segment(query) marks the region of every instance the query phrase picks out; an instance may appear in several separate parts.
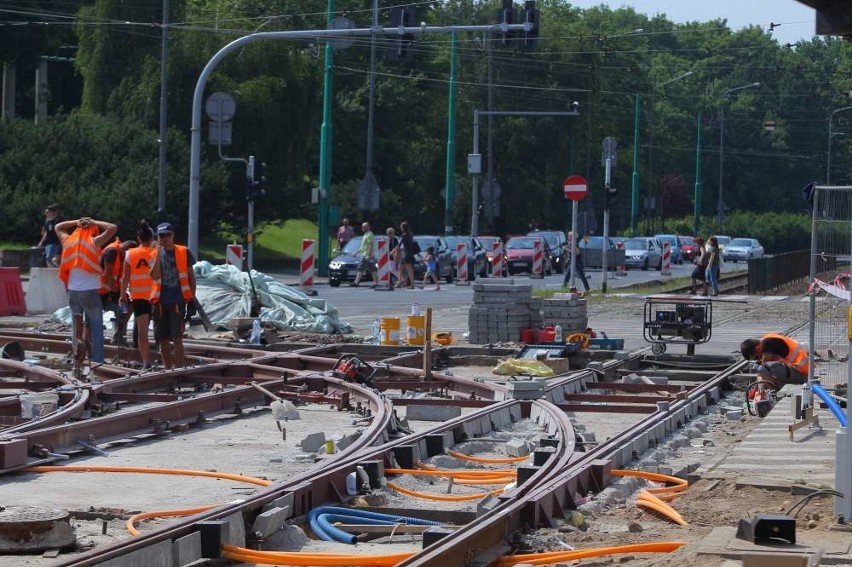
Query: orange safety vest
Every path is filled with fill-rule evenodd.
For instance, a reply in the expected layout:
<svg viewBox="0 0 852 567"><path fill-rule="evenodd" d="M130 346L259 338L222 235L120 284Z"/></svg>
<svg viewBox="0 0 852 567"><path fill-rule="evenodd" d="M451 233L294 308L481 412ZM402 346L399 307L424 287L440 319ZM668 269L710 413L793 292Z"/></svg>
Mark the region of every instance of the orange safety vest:
<svg viewBox="0 0 852 567"><path fill-rule="evenodd" d="M193 296L189 281L188 273L191 268L188 264L188 256L186 246L175 245L175 260L179 276L180 289L183 297L186 302L192 302ZM150 300L153 304L159 303L162 284L162 278L153 281L153 287Z"/></svg>
<svg viewBox="0 0 852 567"><path fill-rule="evenodd" d="M129 288L130 297L134 300L150 300L153 291L154 281L150 275L150 269L154 262L157 254L157 249L152 246L142 246L128 250L127 259L130 273Z"/></svg>
<svg viewBox="0 0 852 567"><path fill-rule="evenodd" d="M101 257L102 257L111 249L115 249L116 255L112 265L108 266L104 266L104 270L101 276L101 281L100 294L103 295L108 294L112 292L107 283L107 274L111 273L117 286L120 287L120 281L122 273L122 268L121 245L120 241L117 237L116 240L108 245L102 250Z"/></svg>
<svg viewBox="0 0 852 567"><path fill-rule="evenodd" d="M102 269L100 265L100 251L94 243L94 237L99 234L99 229L95 226L84 227L78 227L73 233L68 236L63 244L59 274L61 280L67 288L71 270L76 267L92 274L102 275Z"/></svg>
<svg viewBox="0 0 852 567"><path fill-rule="evenodd" d="M771 338L783 340L788 347L789 353L783 360L786 364L801 374L805 376L809 375L808 351L797 342L791 338L783 335L772 333L764 335L763 339Z"/></svg>

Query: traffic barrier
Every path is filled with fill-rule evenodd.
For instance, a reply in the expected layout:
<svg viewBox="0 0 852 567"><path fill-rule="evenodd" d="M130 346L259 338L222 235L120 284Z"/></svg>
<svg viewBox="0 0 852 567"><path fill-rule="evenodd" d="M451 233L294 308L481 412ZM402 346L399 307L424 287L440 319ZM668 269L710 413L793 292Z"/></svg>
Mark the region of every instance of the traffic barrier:
<svg viewBox="0 0 852 567"><path fill-rule="evenodd" d="M67 305L67 291L58 276L59 268L31 268L29 281L26 293L26 308L28 313L51 313Z"/></svg>
<svg viewBox="0 0 852 567"><path fill-rule="evenodd" d="M314 257L314 241L309 239L302 240L302 249L300 269L300 286L304 292L309 293L313 291Z"/></svg>
<svg viewBox="0 0 852 567"><path fill-rule="evenodd" d="M661 270L661 275L666 275L668 276L672 275L671 268L671 243L667 242L663 242L663 252Z"/></svg>
<svg viewBox="0 0 852 567"><path fill-rule="evenodd" d="M617 276L627 276L626 263L626 255L625 257L625 262L618 265L617 268ZM616 246L616 250L624 250L624 245L623 241L619 241Z"/></svg>
<svg viewBox="0 0 852 567"><path fill-rule="evenodd" d="M498 241L494 242L492 246L492 270L491 277L503 277L503 247L502 242Z"/></svg>
<svg viewBox="0 0 852 567"><path fill-rule="evenodd" d="M543 255L543 244L542 240L537 239L533 241L533 253L532 272L531 277L544 278Z"/></svg>
<svg viewBox="0 0 852 567"><path fill-rule="evenodd" d="M469 276L468 271L468 255L467 244L464 242L458 242L456 245L456 271L457 279L456 284L467 285L469 284L468 279Z"/></svg>
<svg viewBox="0 0 852 567"><path fill-rule="evenodd" d="M23 289L21 281L19 268L15 267L5 267L0 269L0 316L15 315L26 315L26 307Z"/></svg>
<svg viewBox="0 0 852 567"><path fill-rule="evenodd" d="M399 345L400 318L395 317L389 318L382 318L380 324L380 344L383 345L395 346Z"/></svg>
<svg viewBox="0 0 852 567"><path fill-rule="evenodd" d="M226 246L226 264L235 266L242 271L243 267L243 246L235 242Z"/></svg>
<svg viewBox="0 0 852 567"><path fill-rule="evenodd" d="M377 280L375 289L387 291L393 289L391 285L391 266L389 254L389 239L386 237L376 237L377 247Z"/></svg>

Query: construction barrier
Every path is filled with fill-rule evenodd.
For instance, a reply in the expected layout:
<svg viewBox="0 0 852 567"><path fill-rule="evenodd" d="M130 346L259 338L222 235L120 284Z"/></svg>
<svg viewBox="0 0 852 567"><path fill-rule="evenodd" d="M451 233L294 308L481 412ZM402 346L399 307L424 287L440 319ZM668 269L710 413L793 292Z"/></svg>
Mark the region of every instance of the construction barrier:
<svg viewBox="0 0 852 567"><path fill-rule="evenodd" d="M300 285L303 291L308 292L312 292L314 268L314 241L309 239L302 240L302 249L300 269Z"/></svg>
<svg viewBox="0 0 852 567"><path fill-rule="evenodd" d="M456 268L457 284L468 284L468 253L467 244L464 242L458 242L456 245Z"/></svg>
<svg viewBox="0 0 852 567"><path fill-rule="evenodd" d="M389 254L389 239L386 237L376 237L377 249L377 275L376 290L392 290L391 279L391 266Z"/></svg>
<svg viewBox="0 0 852 567"><path fill-rule="evenodd" d="M620 256L625 261L617 265L617 271L616 276L627 276L626 261L626 257L623 253L622 255L616 254L616 257ZM621 241L619 241L616 246L616 250L624 250L624 243Z"/></svg>
<svg viewBox="0 0 852 567"><path fill-rule="evenodd" d="M407 318L407 345L412 346L421 346L425 344L425 316L421 315L409 315Z"/></svg>
<svg viewBox="0 0 852 567"><path fill-rule="evenodd" d="M533 253L532 272L531 277L544 278L543 255L543 241L538 239L533 241Z"/></svg>
<svg viewBox="0 0 852 567"><path fill-rule="evenodd" d="M661 266L661 275L665 275L669 276L672 275L671 268L671 243L667 242L663 242L663 252Z"/></svg>
<svg viewBox="0 0 852 567"><path fill-rule="evenodd" d="M225 260L227 265L232 265L241 270L243 269L243 246L235 242L226 246L226 255Z"/></svg>
<svg viewBox="0 0 852 567"><path fill-rule="evenodd" d="M58 277L59 268L31 268L29 281L26 294L26 310L30 313L50 313L68 305L67 293L64 285Z"/></svg>
<svg viewBox="0 0 852 567"><path fill-rule="evenodd" d="M499 240L493 243L492 248L493 253L492 260L492 270L491 277L503 277L503 247L502 242Z"/></svg>
<svg viewBox="0 0 852 567"><path fill-rule="evenodd" d="M15 267L5 267L0 269L0 316L15 315L26 315L26 307L23 289L21 281L19 268Z"/></svg>
<svg viewBox="0 0 852 567"><path fill-rule="evenodd" d="M392 317L390 318L382 318L380 322L380 345L395 346L399 345L400 318Z"/></svg>

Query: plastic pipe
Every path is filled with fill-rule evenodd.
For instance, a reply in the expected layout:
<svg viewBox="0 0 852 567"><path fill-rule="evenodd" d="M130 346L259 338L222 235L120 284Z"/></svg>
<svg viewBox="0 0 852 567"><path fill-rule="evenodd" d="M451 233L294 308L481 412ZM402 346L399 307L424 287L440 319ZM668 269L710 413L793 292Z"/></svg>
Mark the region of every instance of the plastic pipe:
<svg viewBox="0 0 852 567"><path fill-rule="evenodd" d="M352 565L353 555L349 554L290 552L260 551L229 545L223 545L223 555L229 559L249 563L272 565L313 566L347 566ZM411 557L414 553L399 553L384 555L357 555L358 565L362 567L391 567Z"/></svg>
<svg viewBox="0 0 852 567"><path fill-rule="evenodd" d="M828 407L838 421L841 427L847 427L848 421L847 417L844 413L839 405L830 394L823 389L819 384L814 383L810 385L812 390Z"/></svg>
<svg viewBox="0 0 852 567"><path fill-rule="evenodd" d="M146 519L162 517L181 517L200 513L206 511L215 507L215 505L208 505L195 508L170 510L156 511L141 513L133 515L126 521L125 526L128 532L134 536L139 535L139 530L135 528L136 523Z"/></svg>
<svg viewBox="0 0 852 567"><path fill-rule="evenodd" d="M640 544L584 550L505 556L495 564L499 567L507 567L521 563L533 565L547 565L555 563L559 563L592 557L597 557L616 554L635 553L669 553L683 546L687 542L675 541L673 542L662 542L646 544Z"/></svg>
<svg viewBox="0 0 852 567"><path fill-rule="evenodd" d="M489 495L498 495L505 491L503 488L487 492L465 495L440 495L430 494L414 491L403 487L392 482L387 482L387 487L398 492L414 497L431 500L440 501L464 501L481 499Z"/></svg>
<svg viewBox="0 0 852 567"><path fill-rule="evenodd" d="M484 463L507 464L525 461L529 459L529 456L500 458L492 458L474 457L454 451L447 451L448 455L458 459L474 462Z"/></svg>
<svg viewBox="0 0 852 567"><path fill-rule="evenodd" d="M264 486L268 486L273 483L269 480L235 474L196 470L137 467L93 466L77 466L68 465L64 466L38 466L21 469L21 473L32 472L38 473L55 472L103 472L149 474L188 476L216 478Z"/></svg>
<svg viewBox="0 0 852 567"><path fill-rule="evenodd" d="M335 507L318 507L308 512L308 519L311 529L317 536L326 541L338 541L353 544L358 540L355 536L333 526L330 522L346 522L356 521L360 523L374 525L391 525L400 524L437 526L442 523L412 517L384 514L351 508Z"/></svg>

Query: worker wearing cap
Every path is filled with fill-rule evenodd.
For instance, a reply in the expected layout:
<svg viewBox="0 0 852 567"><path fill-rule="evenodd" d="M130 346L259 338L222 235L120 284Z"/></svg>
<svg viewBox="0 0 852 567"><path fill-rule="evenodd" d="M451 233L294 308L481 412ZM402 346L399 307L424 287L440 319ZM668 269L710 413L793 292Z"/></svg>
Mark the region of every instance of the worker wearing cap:
<svg viewBox="0 0 852 567"><path fill-rule="evenodd" d="M741 353L746 360L753 360L761 363L757 370L758 382L761 387L761 392L766 386L776 391L786 384L803 384L807 381L809 373L808 351L792 338L780 334L770 333L765 335L760 339L746 339L740 344Z"/></svg>
<svg viewBox="0 0 852 567"><path fill-rule="evenodd" d="M64 221L56 225L55 230L62 246L59 276L67 289L69 305L73 319L72 330L72 341L75 349L79 347L78 341L84 340L83 318L85 314L91 334L92 348L90 360L97 363L104 363L104 347L103 314L100 293L102 268L100 262L100 249L110 241L117 231L116 225L105 221L94 220L89 217L83 217L79 219Z"/></svg>
<svg viewBox="0 0 852 567"><path fill-rule="evenodd" d="M188 247L174 244L174 229L170 223L161 223L157 228L158 252L150 272L153 283L151 297L153 312L155 340L159 343L163 364L167 370L184 365L183 337L185 318L192 315L195 309L194 304L196 281L192 267L196 261Z"/></svg>
<svg viewBox="0 0 852 567"><path fill-rule="evenodd" d="M154 246L154 231L145 220L141 220L137 231L138 247L127 251L125 258L121 284L122 295L120 299L123 307L122 311L132 312L134 319L134 344L139 350L143 370L150 370L154 367L148 335L152 309L150 300L153 289L153 282L150 272L159 250Z"/></svg>

